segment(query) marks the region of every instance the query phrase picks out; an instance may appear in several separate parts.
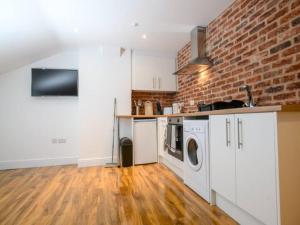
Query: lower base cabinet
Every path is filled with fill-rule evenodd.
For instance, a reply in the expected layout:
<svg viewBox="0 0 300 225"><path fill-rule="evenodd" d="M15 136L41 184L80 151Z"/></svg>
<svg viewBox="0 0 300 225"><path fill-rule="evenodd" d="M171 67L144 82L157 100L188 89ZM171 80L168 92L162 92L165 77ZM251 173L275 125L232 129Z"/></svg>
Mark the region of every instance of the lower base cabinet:
<svg viewBox="0 0 300 225"><path fill-rule="evenodd" d="M167 133L167 126L168 122L166 117L162 117L157 119L157 138L158 154L159 158L161 157L165 157L167 153L166 141Z"/></svg>
<svg viewBox="0 0 300 225"><path fill-rule="evenodd" d="M248 114L222 115L210 116L210 134L211 166L211 177L212 189L266 225L279 225L278 206L278 170L276 138L276 113L250 113Z"/></svg>
<svg viewBox="0 0 300 225"><path fill-rule="evenodd" d="M275 113L263 113L259 114L245 114L235 115L236 121L237 136L240 138L239 144L237 141L236 156L236 201L237 205L264 223L269 225L278 224L277 180L277 149L275 145L276 129L276 120Z"/></svg>
<svg viewBox="0 0 300 225"><path fill-rule="evenodd" d="M158 161L157 146L157 124L156 119L143 119L141 120L134 120L133 136L134 160L134 164L142 164L153 163Z"/></svg>

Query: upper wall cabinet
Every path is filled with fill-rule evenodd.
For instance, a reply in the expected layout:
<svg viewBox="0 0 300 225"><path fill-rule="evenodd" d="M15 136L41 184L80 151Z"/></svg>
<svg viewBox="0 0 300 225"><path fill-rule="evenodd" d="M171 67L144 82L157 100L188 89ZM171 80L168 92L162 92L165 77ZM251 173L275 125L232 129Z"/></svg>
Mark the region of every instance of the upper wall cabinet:
<svg viewBox="0 0 300 225"><path fill-rule="evenodd" d="M146 91L169 92L177 92L177 76L173 75L175 67L175 58L148 55L137 53L133 51L132 56L132 90Z"/></svg>

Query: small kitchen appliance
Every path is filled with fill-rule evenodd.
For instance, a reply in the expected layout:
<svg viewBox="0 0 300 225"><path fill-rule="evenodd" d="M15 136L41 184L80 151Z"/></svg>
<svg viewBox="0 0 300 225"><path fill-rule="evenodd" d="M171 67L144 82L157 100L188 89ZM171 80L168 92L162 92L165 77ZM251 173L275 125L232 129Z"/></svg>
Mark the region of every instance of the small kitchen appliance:
<svg viewBox="0 0 300 225"><path fill-rule="evenodd" d="M136 115L139 115L140 113L140 107L143 105L142 100L139 99L138 101L134 100L134 102L136 109Z"/></svg>
<svg viewBox="0 0 300 225"><path fill-rule="evenodd" d="M156 112L157 115L162 115L163 113L160 101L157 101L156 104L157 111Z"/></svg>
<svg viewBox="0 0 300 225"><path fill-rule="evenodd" d="M144 104L145 111L145 115L153 115L153 103L150 101L146 101Z"/></svg>
<svg viewBox="0 0 300 225"><path fill-rule="evenodd" d="M172 106L173 110L173 114L177 114L181 113L182 109L182 104L180 103L173 103Z"/></svg>
<svg viewBox="0 0 300 225"><path fill-rule="evenodd" d="M173 112L172 107L164 107L163 113L164 115L168 115L173 114Z"/></svg>

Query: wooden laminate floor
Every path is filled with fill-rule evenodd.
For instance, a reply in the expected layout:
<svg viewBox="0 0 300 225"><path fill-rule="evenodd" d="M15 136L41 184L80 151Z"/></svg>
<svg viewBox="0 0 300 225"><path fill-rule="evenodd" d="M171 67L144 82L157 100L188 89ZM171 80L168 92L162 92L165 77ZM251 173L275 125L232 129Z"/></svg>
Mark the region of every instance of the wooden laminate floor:
<svg viewBox="0 0 300 225"><path fill-rule="evenodd" d="M138 166L132 168L103 168L99 167L87 168L77 168L77 166L63 166L0 171L0 225L33 225L55 224L90 225L94 224L113 225L139 225L143 224L166 225L192 224L203 225L227 225L236 224L232 219L216 207L212 207L199 197L182 183L175 175L162 165L158 164Z"/></svg>

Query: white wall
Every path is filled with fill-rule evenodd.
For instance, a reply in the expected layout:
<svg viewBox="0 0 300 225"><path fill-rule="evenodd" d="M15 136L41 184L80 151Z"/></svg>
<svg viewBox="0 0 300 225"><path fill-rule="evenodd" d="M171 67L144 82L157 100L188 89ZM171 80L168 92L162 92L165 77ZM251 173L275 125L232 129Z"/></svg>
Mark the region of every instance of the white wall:
<svg viewBox="0 0 300 225"><path fill-rule="evenodd" d="M79 60L79 71L80 77L79 82L80 86L79 91L80 125L80 153L79 166L85 166L102 165L111 160L113 117L113 101L116 96L117 100L117 110L118 114L131 114L131 57L130 50L126 50L124 54L120 58L120 48L104 47L103 48L85 49L81 49Z"/></svg>
<svg viewBox="0 0 300 225"><path fill-rule="evenodd" d="M78 97L31 97L31 68L36 67L78 69L78 52L65 52L21 68L6 74L0 75L0 101L1 105L0 112L0 169L26 167L43 166L50 165L76 163L79 152L79 130L78 101ZM65 144L52 144L52 138L64 138L68 140Z"/></svg>
<svg viewBox="0 0 300 225"><path fill-rule="evenodd" d="M78 52L64 52L6 74L0 75L0 101L1 105L0 114L0 169L29 167L78 163L82 166L102 165L110 161L111 157L113 114L113 99L117 97L119 114L131 114L131 57L130 50L126 50L122 57L120 57L120 48L114 47L104 47L102 48L88 48L82 49ZM34 67L79 69L79 97L31 97L31 70ZM68 141L64 144L52 144L52 138L64 138Z"/></svg>

